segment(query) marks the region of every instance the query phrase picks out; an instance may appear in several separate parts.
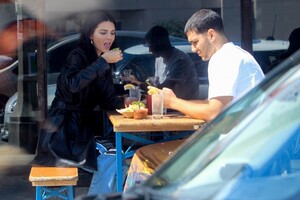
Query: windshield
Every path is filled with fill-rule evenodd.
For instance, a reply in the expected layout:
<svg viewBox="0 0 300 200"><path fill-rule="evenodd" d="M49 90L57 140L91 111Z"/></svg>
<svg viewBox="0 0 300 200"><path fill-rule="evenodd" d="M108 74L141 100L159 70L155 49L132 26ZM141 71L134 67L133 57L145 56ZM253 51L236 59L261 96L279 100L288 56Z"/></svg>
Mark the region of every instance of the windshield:
<svg viewBox="0 0 300 200"><path fill-rule="evenodd" d="M209 185L214 186L209 190L203 190L208 196L212 195L227 183L234 179L244 177L277 176L291 172L291 167L283 167L277 163L283 148L291 152L295 151L294 137L298 137L296 133L298 132L300 119L298 115L300 104L299 92L300 88L300 74L299 65L284 73L280 72L275 73L271 76L267 77L265 81L241 99L232 105L211 123L207 125L203 131L198 131L189 139L188 144L182 146L175 156L144 184L155 189L161 188L163 189L172 188L178 190L189 190L196 187L203 189Z"/></svg>

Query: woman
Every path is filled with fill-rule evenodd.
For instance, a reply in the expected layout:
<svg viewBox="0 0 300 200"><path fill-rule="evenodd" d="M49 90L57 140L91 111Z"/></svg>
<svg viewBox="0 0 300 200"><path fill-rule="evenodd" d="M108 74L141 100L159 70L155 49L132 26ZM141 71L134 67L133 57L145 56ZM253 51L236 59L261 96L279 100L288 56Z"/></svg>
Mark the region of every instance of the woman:
<svg viewBox="0 0 300 200"><path fill-rule="evenodd" d="M91 13L84 23L78 47L69 54L66 64L61 71L57 81L57 88L53 102L46 121L40 135L37 150L37 154L32 163L41 165L52 166L76 166L92 171L97 169L96 155L93 126L94 128L95 116L93 119L93 111L96 106L100 106L103 110L111 110L125 106L123 100L116 97L112 79L110 64L116 63L122 59L122 51L114 49L115 35L115 23L111 16L103 12L97 12Z"/></svg>

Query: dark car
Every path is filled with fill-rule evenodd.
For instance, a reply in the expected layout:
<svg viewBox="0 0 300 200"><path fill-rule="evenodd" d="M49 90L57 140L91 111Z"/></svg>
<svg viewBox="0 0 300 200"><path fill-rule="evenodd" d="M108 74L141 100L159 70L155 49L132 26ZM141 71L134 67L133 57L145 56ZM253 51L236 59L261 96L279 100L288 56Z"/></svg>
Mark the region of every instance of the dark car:
<svg viewBox="0 0 300 200"><path fill-rule="evenodd" d="M59 72L65 61L68 54L77 44L79 40L79 34L74 34L69 36L62 38L50 44L47 50L47 54L46 59L48 71L48 83L51 84L56 83L56 79ZM0 69L0 106L0 110L2 110L8 98L14 94L17 90L18 65L18 61L11 62L10 60L11 64L5 67ZM123 50L134 45L143 43L144 41L145 32L133 31L117 31L116 33L117 37L116 41L121 50ZM36 58L35 52L28 55L31 62L30 69L32 73L36 73L36 64L33 63ZM186 39L171 36L170 39L174 42L185 42L186 44Z"/></svg>
<svg viewBox="0 0 300 200"><path fill-rule="evenodd" d="M8 132L6 123L8 122L10 116L16 105L16 99L18 71L18 61L15 61L10 65L0 70L0 124L2 139L8 140ZM53 88L61 68L65 63L68 53L75 48L78 43L80 34L75 34L61 38L48 46L50 46L47 50L46 62L47 66L47 76L48 86L50 86L50 92L54 92ZM124 53L124 58L122 62L116 64L116 69L114 69L116 74L120 74L123 69L131 69L136 76L144 80L149 76L152 76L151 69L154 65L147 69L141 67L139 62L132 60L129 54ZM144 43L144 39L146 32L132 31L117 31L116 33L117 39L116 39L118 47L123 50L135 45ZM37 70L35 62L36 58L35 52L28 55L30 63L30 69L32 74L36 74ZM187 39L171 36L170 37L171 43L187 44ZM142 58L144 62L150 64L155 58L150 54ZM120 93L123 88L120 84L116 84L116 88ZM54 93L52 93L47 96L53 97ZM52 98L50 98L49 104L50 106ZM8 101L9 105L5 105Z"/></svg>
<svg viewBox="0 0 300 200"><path fill-rule="evenodd" d="M129 31L117 31L117 41L123 53L123 60L116 64L116 69L114 69L114 74L116 77L116 83L120 81L119 77L124 69L131 69L133 74L141 81L145 81L146 78L154 75L154 68L155 58L149 51L148 47L144 45L144 40L145 32ZM54 43L47 51L48 80L48 84L53 86L56 82L57 77L61 67L64 63L68 53L76 46L79 38L79 34L75 34L63 38ZM254 56L256 56L257 60L261 65L264 71L267 71L268 66L282 53L288 48L288 42L276 40L275 41L261 40L254 40L253 45ZM200 99L206 99L208 94L207 62L205 62L195 53L191 51L190 45L186 39L170 36L170 40L172 44L186 53L191 57L195 64L200 82L199 88L200 92ZM7 123L16 105L16 95L14 95L5 109L5 103L9 98L5 98L0 118L2 119L1 131L3 138L7 139L8 133ZM7 80L4 85L17 85L17 61L14 64L7 68L4 74L2 74L0 69L0 96L1 98L1 81L5 81L1 77L10 78L14 80L13 84ZM116 88L118 91L122 92L123 88L121 84L116 84ZM52 96L55 94L48 94L48 96ZM48 91L56 91L51 89ZM52 103L48 101L49 105Z"/></svg>

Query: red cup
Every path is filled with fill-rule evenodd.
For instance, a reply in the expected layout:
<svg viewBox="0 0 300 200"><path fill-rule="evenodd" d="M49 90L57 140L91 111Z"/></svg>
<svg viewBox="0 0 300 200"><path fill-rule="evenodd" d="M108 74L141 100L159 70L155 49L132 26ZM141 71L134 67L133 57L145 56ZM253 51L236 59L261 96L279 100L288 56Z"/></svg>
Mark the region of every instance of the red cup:
<svg viewBox="0 0 300 200"><path fill-rule="evenodd" d="M151 95L147 95L146 100L146 105L148 109L148 115L152 115L152 96Z"/></svg>

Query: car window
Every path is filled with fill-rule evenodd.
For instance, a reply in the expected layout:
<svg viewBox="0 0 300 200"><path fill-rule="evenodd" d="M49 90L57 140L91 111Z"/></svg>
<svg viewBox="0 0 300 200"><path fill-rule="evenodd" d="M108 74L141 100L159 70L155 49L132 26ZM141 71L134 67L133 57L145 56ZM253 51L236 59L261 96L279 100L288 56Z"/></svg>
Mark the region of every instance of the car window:
<svg viewBox="0 0 300 200"><path fill-rule="evenodd" d="M282 59L281 58L281 57L285 51L286 50L270 50L268 51L255 51L254 50L253 55L259 64L262 68L262 69L265 74L267 73L275 67L277 63L276 62Z"/></svg>
<svg viewBox="0 0 300 200"><path fill-rule="evenodd" d="M117 71L121 73L122 70L127 69L132 69L132 73L141 81L144 81L148 78L146 77L154 76L155 72L154 73L155 69L154 67L155 65L155 57L151 54L143 54L139 55L129 54L125 52L123 54L123 60L122 60L116 64L117 66Z"/></svg>

